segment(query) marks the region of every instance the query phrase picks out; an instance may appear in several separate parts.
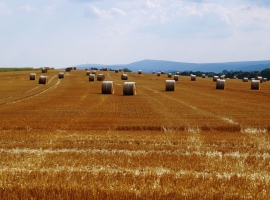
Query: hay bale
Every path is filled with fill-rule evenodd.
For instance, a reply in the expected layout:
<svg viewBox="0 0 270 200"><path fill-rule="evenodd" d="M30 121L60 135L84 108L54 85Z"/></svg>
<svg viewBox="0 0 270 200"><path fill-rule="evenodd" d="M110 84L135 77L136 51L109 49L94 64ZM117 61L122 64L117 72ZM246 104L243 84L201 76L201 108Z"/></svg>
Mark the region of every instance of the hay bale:
<svg viewBox="0 0 270 200"><path fill-rule="evenodd" d="M174 91L175 87L175 80L166 80L165 89L167 91Z"/></svg>
<svg viewBox="0 0 270 200"><path fill-rule="evenodd" d="M162 71L161 70L161 74L164 74L166 72Z"/></svg>
<svg viewBox="0 0 270 200"><path fill-rule="evenodd" d="M95 74L89 74L89 82L94 82L95 78Z"/></svg>
<svg viewBox="0 0 270 200"><path fill-rule="evenodd" d="M172 78L172 73L168 73L168 78Z"/></svg>
<svg viewBox="0 0 270 200"><path fill-rule="evenodd" d="M216 82L217 80L218 78L219 80L219 76L213 76L213 81Z"/></svg>
<svg viewBox="0 0 270 200"><path fill-rule="evenodd" d="M216 89L224 90L225 88L225 82L226 84L225 80L219 79L217 79L216 84Z"/></svg>
<svg viewBox="0 0 270 200"><path fill-rule="evenodd" d="M86 71L86 76L89 76L90 72L91 71Z"/></svg>
<svg viewBox="0 0 270 200"><path fill-rule="evenodd" d="M234 76L233 79L238 79L237 76Z"/></svg>
<svg viewBox="0 0 270 200"><path fill-rule="evenodd" d="M152 70L152 74L155 74L157 72L153 71Z"/></svg>
<svg viewBox="0 0 270 200"><path fill-rule="evenodd" d="M72 69L73 68L69 67L65 69L66 72L70 72Z"/></svg>
<svg viewBox="0 0 270 200"><path fill-rule="evenodd" d="M161 74L161 72L157 72L157 76L160 76Z"/></svg>
<svg viewBox="0 0 270 200"><path fill-rule="evenodd" d="M174 75L174 77L173 77L175 81L178 81L179 79L179 75Z"/></svg>
<svg viewBox="0 0 270 200"><path fill-rule="evenodd" d="M260 76L256 76L255 80L259 80L261 84L263 82L263 78Z"/></svg>
<svg viewBox="0 0 270 200"><path fill-rule="evenodd" d="M96 74L96 72L97 71L93 70L92 69L91 74Z"/></svg>
<svg viewBox="0 0 270 200"><path fill-rule="evenodd" d="M46 76L41 75L39 78L39 84L44 84L45 85L48 81L48 77Z"/></svg>
<svg viewBox="0 0 270 200"><path fill-rule="evenodd" d="M252 80L251 83L251 90L260 90L260 80Z"/></svg>
<svg viewBox="0 0 270 200"><path fill-rule="evenodd" d="M253 80L255 80L255 78L251 78L251 82Z"/></svg>
<svg viewBox="0 0 270 200"><path fill-rule="evenodd" d="M74 67L73 66L73 70L76 70L78 68Z"/></svg>
<svg viewBox="0 0 270 200"><path fill-rule="evenodd" d="M180 75L180 72L176 72L176 75Z"/></svg>
<svg viewBox="0 0 270 200"><path fill-rule="evenodd" d="M88 68L85 68L85 70L88 70Z"/></svg>
<svg viewBox="0 0 270 200"><path fill-rule="evenodd" d="M118 72L122 72L122 68L117 69L120 71Z"/></svg>
<svg viewBox="0 0 270 200"><path fill-rule="evenodd" d="M58 77L60 79L64 78L64 72L59 72Z"/></svg>
<svg viewBox="0 0 270 200"><path fill-rule="evenodd" d="M123 86L123 95L136 95L136 83L134 82L125 82Z"/></svg>
<svg viewBox="0 0 270 200"><path fill-rule="evenodd" d="M36 73L30 73L30 80L35 80L36 78Z"/></svg>
<svg viewBox="0 0 270 200"><path fill-rule="evenodd" d="M225 78L225 75L221 75L219 78L222 80L226 79Z"/></svg>
<svg viewBox="0 0 270 200"><path fill-rule="evenodd" d="M142 74L142 70L138 70L138 74Z"/></svg>
<svg viewBox="0 0 270 200"><path fill-rule="evenodd" d="M105 79L105 75L103 74L98 74L97 77L97 81L103 81Z"/></svg>
<svg viewBox="0 0 270 200"><path fill-rule="evenodd" d="M126 74L122 74L121 76L121 80L128 80L128 75Z"/></svg>
<svg viewBox="0 0 270 200"><path fill-rule="evenodd" d="M42 73L47 73L48 69L44 67L43 69L42 67Z"/></svg>
<svg viewBox="0 0 270 200"><path fill-rule="evenodd" d="M206 78L206 74L202 74L201 76L202 78Z"/></svg>
<svg viewBox="0 0 270 200"><path fill-rule="evenodd" d="M248 82L248 78L246 77L245 77L241 80L244 82Z"/></svg>
<svg viewBox="0 0 270 200"><path fill-rule="evenodd" d="M102 94L113 94L114 92L113 81L103 81L102 86Z"/></svg>
<svg viewBox="0 0 270 200"><path fill-rule="evenodd" d="M115 73L118 73L120 71L117 69L115 69Z"/></svg>
<svg viewBox="0 0 270 200"><path fill-rule="evenodd" d="M191 81L196 81L196 75L193 75L192 73L191 77Z"/></svg>
<svg viewBox="0 0 270 200"><path fill-rule="evenodd" d="M263 78L263 82L267 82L267 78Z"/></svg>

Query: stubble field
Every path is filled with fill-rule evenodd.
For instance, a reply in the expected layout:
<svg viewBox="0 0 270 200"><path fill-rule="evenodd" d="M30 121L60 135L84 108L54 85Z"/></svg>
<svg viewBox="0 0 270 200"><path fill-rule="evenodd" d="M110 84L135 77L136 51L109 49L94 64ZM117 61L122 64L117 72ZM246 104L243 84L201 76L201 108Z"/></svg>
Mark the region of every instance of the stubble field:
<svg viewBox="0 0 270 200"><path fill-rule="evenodd" d="M250 82L245 83L240 80L226 80L226 90L215 90L215 84L210 77L205 79L198 77L196 81L190 81L190 77L181 76L175 87L175 92L165 92L165 80L171 79L164 75L128 73L128 80L137 84L137 96L123 96L123 81L120 73L104 71L105 79L114 81L115 94L111 95L101 94L101 81L89 82L85 71L77 70L66 72L64 79L58 79L58 70L52 70L45 74L49 77L49 82L45 85L38 84L38 78L41 73L37 73L37 80L29 81L29 72L0 72L0 199L268 199L270 195L270 90L270 82L261 83L261 90L250 90Z"/></svg>

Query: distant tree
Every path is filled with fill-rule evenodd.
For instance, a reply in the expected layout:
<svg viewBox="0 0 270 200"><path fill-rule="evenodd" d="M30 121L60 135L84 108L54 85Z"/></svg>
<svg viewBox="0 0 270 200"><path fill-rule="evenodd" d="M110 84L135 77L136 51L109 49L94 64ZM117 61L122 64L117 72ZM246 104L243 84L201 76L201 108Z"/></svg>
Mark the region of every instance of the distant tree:
<svg viewBox="0 0 270 200"><path fill-rule="evenodd" d="M131 72L133 71L127 68L123 68L123 72Z"/></svg>

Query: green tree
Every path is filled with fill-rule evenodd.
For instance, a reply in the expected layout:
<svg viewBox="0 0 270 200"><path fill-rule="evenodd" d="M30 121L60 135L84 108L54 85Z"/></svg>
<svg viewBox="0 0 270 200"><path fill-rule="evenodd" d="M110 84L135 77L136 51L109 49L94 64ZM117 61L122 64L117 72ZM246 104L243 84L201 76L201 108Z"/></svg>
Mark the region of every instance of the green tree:
<svg viewBox="0 0 270 200"><path fill-rule="evenodd" d="M127 68L123 68L123 72L131 72L133 71Z"/></svg>

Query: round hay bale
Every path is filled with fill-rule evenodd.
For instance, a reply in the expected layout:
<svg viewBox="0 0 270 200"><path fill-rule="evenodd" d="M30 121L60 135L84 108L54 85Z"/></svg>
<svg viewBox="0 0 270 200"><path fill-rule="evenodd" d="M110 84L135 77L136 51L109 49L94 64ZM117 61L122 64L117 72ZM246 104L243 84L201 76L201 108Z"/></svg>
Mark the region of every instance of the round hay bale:
<svg viewBox="0 0 270 200"><path fill-rule="evenodd" d="M225 78L225 75L221 75L220 78L222 80L226 79Z"/></svg>
<svg viewBox="0 0 270 200"><path fill-rule="evenodd" d="M74 67L73 66L73 70L76 70L78 68Z"/></svg>
<svg viewBox="0 0 270 200"><path fill-rule="evenodd" d="M103 81L102 86L102 94L113 94L114 92L113 81Z"/></svg>
<svg viewBox="0 0 270 200"><path fill-rule="evenodd" d="M176 75L180 75L180 72L176 72Z"/></svg>
<svg viewBox="0 0 270 200"><path fill-rule="evenodd" d="M267 82L267 78L263 78L263 82Z"/></svg>
<svg viewBox="0 0 270 200"><path fill-rule="evenodd" d="M255 79L255 80L259 80L261 84L263 82L263 78L261 76L257 76Z"/></svg>
<svg viewBox="0 0 270 200"><path fill-rule="evenodd" d="M201 76L202 78L206 78L206 74L202 74Z"/></svg>
<svg viewBox="0 0 270 200"><path fill-rule="evenodd" d="M123 86L123 95L136 95L136 83L134 82L125 82Z"/></svg>
<svg viewBox="0 0 270 200"><path fill-rule="evenodd" d="M157 76L160 76L161 74L161 72L157 72Z"/></svg>
<svg viewBox="0 0 270 200"><path fill-rule="evenodd" d="M94 82L95 78L95 74L89 74L89 80L90 82Z"/></svg>
<svg viewBox="0 0 270 200"><path fill-rule="evenodd" d="M260 80L252 80L251 83L251 90L259 90L260 88Z"/></svg>
<svg viewBox="0 0 270 200"><path fill-rule="evenodd" d="M179 75L174 75L174 80L177 81L179 80Z"/></svg>
<svg viewBox="0 0 270 200"><path fill-rule="evenodd" d="M245 77L241 80L244 82L248 82L248 78L246 77Z"/></svg>
<svg viewBox="0 0 270 200"><path fill-rule="evenodd" d="M152 74L155 74L155 71L152 71Z"/></svg>
<svg viewBox="0 0 270 200"><path fill-rule="evenodd" d="M192 73L191 77L191 81L196 81L196 75L193 75Z"/></svg>
<svg viewBox="0 0 270 200"><path fill-rule="evenodd" d="M60 79L64 78L64 72L59 72L58 77Z"/></svg>
<svg viewBox="0 0 270 200"><path fill-rule="evenodd" d="M48 69L47 71L47 68L42 68L42 73L47 73Z"/></svg>
<svg viewBox="0 0 270 200"><path fill-rule="evenodd" d="M128 75L126 74L122 74L121 76L121 80L128 80Z"/></svg>
<svg viewBox="0 0 270 200"><path fill-rule="evenodd" d="M85 68L85 70L88 70L88 68Z"/></svg>
<svg viewBox="0 0 270 200"><path fill-rule="evenodd" d="M48 77L46 76L41 75L39 78L39 84L44 84L45 85L47 83L48 79Z"/></svg>
<svg viewBox="0 0 270 200"><path fill-rule="evenodd" d="M168 73L168 78L172 78L172 73Z"/></svg>
<svg viewBox="0 0 270 200"><path fill-rule="evenodd" d="M70 72L72 69L72 67L69 67L65 69L66 72Z"/></svg>
<svg viewBox="0 0 270 200"><path fill-rule="evenodd" d="M221 79L217 79L216 84L216 89L224 90L225 88L225 82L226 84L225 80Z"/></svg>
<svg viewBox="0 0 270 200"><path fill-rule="evenodd" d="M86 71L86 76L89 76L90 72L91 71Z"/></svg>
<svg viewBox="0 0 270 200"><path fill-rule="evenodd" d="M142 70L138 70L138 74L142 74Z"/></svg>
<svg viewBox="0 0 270 200"><path fill-rule="evenodd" d="M118 72L122 72L122 68L117 69L120 71Z"/></svg>
<svg viewBox="0 0 270 200"><path fill-rule="evenodd" d="M105 75L103 74L98 74L97 77L97 81L103 81L105 79Z"/></svg>
<svg viewBox="0 0 270 200"><path fill-rule="evenodd" d="M166 72L162 71L161 70L161 74L164 74Z"/></svg>
<svg viewBox="0 0 270 200"><path fill-rule="evenodd" d="M115 69L115 73L118 73L120 71L117 69Z"/></svg>
<svg viewBox="0 0 270 200"><path fill-rule="evenodd" d="M217 76L213 76L213 81L216 82L218 78L219 80L219 77Z"/></svg>
<svg viewBox="0 0 270 200"><path fill-rule="evenodd" d="M174 91L175 87L175 80L166 80L165 89L167 91Z"/></svg>
<svg viewBox="0 0 270 200"><path fill-rule="evenodd" d="M233 79L238 79L237 76L234 76Z"/></svg>
<svg viewBox="0 0 270 200"><path fill-rule="evenodd" d="M91 74L96 74L96 72L97 71L93 70L92 69Z"/></svg>
<svg viewBox="0 0 270 200"><path fill-rule="evenodd" d="M30 73L30 80L35 80L36 78L36 73Z"/></svg>

